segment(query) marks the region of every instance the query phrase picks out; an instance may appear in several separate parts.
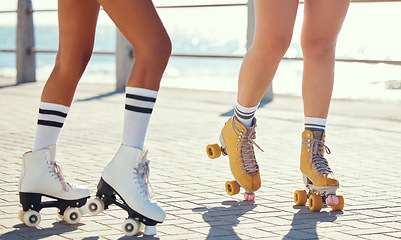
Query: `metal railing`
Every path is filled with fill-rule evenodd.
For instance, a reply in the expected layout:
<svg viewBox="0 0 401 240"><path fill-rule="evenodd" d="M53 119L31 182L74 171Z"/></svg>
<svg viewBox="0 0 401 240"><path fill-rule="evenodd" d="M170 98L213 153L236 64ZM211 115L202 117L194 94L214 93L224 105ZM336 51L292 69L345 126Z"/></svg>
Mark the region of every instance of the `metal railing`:
<svg viewBox="0 0 401 240"><path fill-rule="evenodd" d="M38 12L54 12L58 10L33 10L31 0L18 0L18 7L16 11L0 11L0 14L5 13L17 13L17 46L15 50L4 49L0 49L0 52L15 52L17 56L17 83L31 82L36 81L36 71L35 54L40 53L57 53L57 50L35 49L34 34L33 13ZM116 87L118 91L124 89L126 81L131 70L134 60L132 46L123 36L118 30L117 32L117 47L116 52L106 52L94 51L93 54L116 55ZM254 11L253 0L244 3L230 4L205 4L162 6L157 6L158 9L185 8L198 8L221 7L247 7L248 16L247 19L247 49L251 46L253 39L255 22L254 17ZM374 64L381 63L393 65L401 65L401 61L389 60L346 59L337 58L336 61L341 62L363 63ZM173 57L187 57L210 58L243 58L243 55L213 55L191 54L172 54ZM390 2L401 2L401 0L352 0L352 3ZM294 57L284 57L285 60L302 61L304 58ZM273 96L271 87L265 96L265 99L271 100ZM303 4L302 0L299 4Z"/></svg>
<svg viewBox="0 0 401 240"><path fill-rule="evenodd" d="M0 49L0 52L16 52L17 58L17 83L33 82L36 81L36 71L35 54L40 53L57 53L57 50L35 49L34 34L33 13L38 12L54 12L58 10L33 10L31 0L18 0L18 6L16 11L0 11L0 13L17 13L17 45L16 50ZM116 87L118 91L124 89L126 81L131 70L134 60L133 52L131 44L127 41L119 31L117 31L117 45L116 52L104 52L94 51L93 54L97 54L116 55L116 69ZM247 47L250 47L252 41L254 28L253 11L253 0L243 3L232 4L228 3L224 4L208 4L161 6L157 6L158 9L185 8L197 8L220 7L231 7L246 6L248 9L248 14ZM242 58L243 56L208 55L186 54L172 54L173 57L199 57L222 58ZM271 89L267 94L266 97L272 97Z"/></svg>

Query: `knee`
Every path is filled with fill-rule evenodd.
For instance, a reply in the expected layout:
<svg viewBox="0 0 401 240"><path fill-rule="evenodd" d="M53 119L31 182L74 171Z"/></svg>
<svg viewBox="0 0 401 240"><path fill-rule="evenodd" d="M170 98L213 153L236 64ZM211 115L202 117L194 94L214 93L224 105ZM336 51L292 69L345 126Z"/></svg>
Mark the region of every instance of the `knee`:
<svg viewBox="0 0 401 240"><path fill-rule="evenodd" d="M331 59L335 57L336 39L334 39L330 37L316 37L312 38L301 38L301 45L304 57L308 58L319 59L317 60Z"/></svg>
<svg viewBox="0 0 401 240"><path fill-rule="evenodd" d="M166 36L148 42L146 45L141 46L137 46L137 48L134 48L134 52L135 60L145 62L150 66L163 66L167 65L167 63L171 55L172 49L172 44L170 38Z"/></svg>
<svg viewBox="0 0 401 240"><path fill-rule="evenodd" d="M71 80L75 80L78 81L84 72L89 61L90 61L92 54L92 49L76 52L66 51L60 50L58 53L56 58L55 69L57 69L59 73L64 75L67 77L71 78Z"/></svg>
<svg viewBox="0 0 401 240"><path fill-rule="evenodd" d="M257 41L256 39L250 50L251 51L255 54L259 55L261 58L270 63L273 62L280 62L281 60L284 56L290 45L291 41L291 37L275 37L273 38L265 39Z"/></svg>

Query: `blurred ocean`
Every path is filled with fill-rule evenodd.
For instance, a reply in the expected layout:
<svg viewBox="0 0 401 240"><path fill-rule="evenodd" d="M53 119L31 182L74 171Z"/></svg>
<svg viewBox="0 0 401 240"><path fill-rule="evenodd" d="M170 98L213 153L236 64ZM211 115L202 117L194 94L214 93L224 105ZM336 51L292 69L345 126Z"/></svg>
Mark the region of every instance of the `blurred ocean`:
<svg viewBox="0 0 401 240"><path fill-rule="evenodd" d="M225 8L189 9L160 9L159 12L173 42L173 52L179 54L245 54L246 34L246 9L242 7L223 7ZM398 25L401 21L401 3L388 3L374 4L370 3L360 4L355 3L351 5L349 13L339 38L337 49L337 57L352 59L401 60L401 34L398 30ZM359 99L401 103L401 66L396 66L383 64L337 63L335 83L333 97L339 99ZM167 68L162 81L162 86L184 88L229 91L236 91L238 74L242 59L220 59L172 57ZM280 66L273 82L273 89L276 94L287 94L297 96L301 96L302 61L283 61ZM35 40L37 49L56 50L58 45L58 33L56 13L43 13L42 18L35 18ZM115 83L115 57L106 55L94 55L91 60L81 81L111 84ZM98 25L95 46L95 51L115 51L116 45L116 30L109 20L104 20ZM47 79L53 67L56 54L37 54L37 79L43 81ZM0 49L15 49L16 30L14 25L3 24L0 18ZM0 76L16 77L15 62L15 53L0 53ZM290 57L302 57L299 41L302 16L302 6L301 4L297 20L292 45L286 54ZM376 14L381 12L380 17L372 18Z"/></svg>

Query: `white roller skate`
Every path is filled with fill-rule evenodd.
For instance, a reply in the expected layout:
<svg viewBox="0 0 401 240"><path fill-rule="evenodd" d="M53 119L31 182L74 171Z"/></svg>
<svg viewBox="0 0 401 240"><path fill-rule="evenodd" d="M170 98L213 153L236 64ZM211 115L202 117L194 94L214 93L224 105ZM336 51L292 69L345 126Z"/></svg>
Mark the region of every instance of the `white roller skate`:
<svg viewBox="0 0 401 240"><path fill-rule="evenodd" d="M58 208L58 216L68 224L75 224L79 222L82 215L80 208L84 205L90 196L90 192L88 188L84 186L76 186L69 183L63 176L61 168L55 160L56 146L52 145L47 148L33 152L28 152L23 155L22 171L19 181L19 196L22 207L18 214L19 219L25 224L30 227L35 227L40 223L41 219L39 212L42 208L54 207ZM42 202L42 197L46 197L55 200Z"/></svg>
<svg viewBox="0 0 401 240"><path fill-rule="evenodd" d="M104 209L108 209L109 205L114 204L128 212L128 218L122 223L122 230L126 236L131 236L135 235L142 230L145 235L154 235L157 233L156 226L157 223L162 223L166 217L166 214L153 198L151 194L151 188L149 182L149 160L147 160L147 151L143 151L126 145L122 145L114 158L105 169L98 185L97 198L89 200L87 205L89 213L95 215L99 213Z"/></svg>

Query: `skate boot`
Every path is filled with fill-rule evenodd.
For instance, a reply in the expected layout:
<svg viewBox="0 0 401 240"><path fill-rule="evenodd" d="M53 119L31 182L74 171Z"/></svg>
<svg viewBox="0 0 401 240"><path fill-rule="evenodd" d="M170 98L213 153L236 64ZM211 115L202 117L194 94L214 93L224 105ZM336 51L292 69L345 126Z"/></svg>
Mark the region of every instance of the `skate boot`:
<svg viewBox="0 0 401 240"><path fill-rule="evenodd" d="M336 192L339 187L339 182L331 170L327 161L324 156L324 152L330 155L330 149L324 144L325 132L305 130L302 134L302 141L301 154L300 169L302 173L304 183L309 192L307 194L305 190L297 190L294 195L294 198L296 205L305 205L308 198L309 198L309 207L311 211L320 211L324 203L325 204L332 207L333 210L342 210L344 205L344 200L342 196L338 195L336 197Z"/></svg>
<svg viewBox="0 0 401 240"><path fill-rule="evenodd" d="M40 223L41 219L39 212L42 208L54 207L58 207L58 216L68 224L75 224L79 222L82 215L82 207L90 196L90 192L88 188L84 186L78 186L70 184L64 177L61 168L55 160L56 146L52 145L47 148L33 152L26 152L23 157L22 170L19 182L19 196L22 207L18 215L19 219L25 224L30 227L35 227ZM46 197L55 201L42 201L42 197Z"/></svg>
<svg viewBox="0 0 401 240"><path fill-rule="evenodd" d="M126 236L132 236L143 230L144 235L154 235L157 233L156 226L157 223L162 223L166 217L166 214L153 198L151 191L151 187L149 183L149 160L147 160L147 151L143 151L126 145L121 146L114 158L105 169L98 185L97 198L90 200L87 205L89 212L93 215L100 213L104 209L108 209L109 205L114 204L128 212L128 219L122 225L122 230Z"/></svg>
<svg viewBox="0 0 401 240"><path fill-rule="evenodd" d="M261 180L259 171L259 167L256 160L253 145L263 151L254 141L256 137L255 133L256 124L256 120L255 118L253 127L246 127L234 117L231 117L225 124L220 136L221 147L217 144L212 144L207 146L207 153L209 157L213 159L219 157L221 153L229 156L230 168L235 180L226 182L226 190L229 195L234 195L240 192L240 186L244 188L246 192L244 195L245 200L253 201L255 198L254 192L258 190L261 186Z"/></svg>

